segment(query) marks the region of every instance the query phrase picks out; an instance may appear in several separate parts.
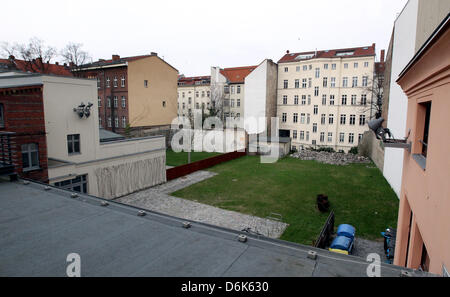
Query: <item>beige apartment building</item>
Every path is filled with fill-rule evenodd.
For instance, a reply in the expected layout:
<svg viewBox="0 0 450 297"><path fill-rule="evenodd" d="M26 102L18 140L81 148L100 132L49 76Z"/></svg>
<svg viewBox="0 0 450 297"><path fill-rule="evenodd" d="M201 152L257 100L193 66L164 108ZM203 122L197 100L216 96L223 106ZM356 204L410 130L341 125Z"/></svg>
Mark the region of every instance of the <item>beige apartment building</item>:
<svg viewBox="0 0 450 297"><path fill-rule="evenodd" d="M178 116L182 116L189 117L189 115L192 115L194 109L202 109L207 114L210 107L211 102L210 89L211 91L210 85L211 77L209 76L185 77L181 75L178 79L178 104L177 108L178 112Z"/></svg>
<svg viewBox="0 0 450 297"><path fill-rule="evenodd" d="M374 77L375 51L375 43L371 46L354 48L295 53L286 53L278 62L277 115L280 120L280 137L291 137L291 148L295 150L310 147L316 148L323 147L330 147L337 151L347 152L353 147L357 146L364 132L369 129L367 124L371 117L373 112L371 107L372 97L371 85Z"/></svg>

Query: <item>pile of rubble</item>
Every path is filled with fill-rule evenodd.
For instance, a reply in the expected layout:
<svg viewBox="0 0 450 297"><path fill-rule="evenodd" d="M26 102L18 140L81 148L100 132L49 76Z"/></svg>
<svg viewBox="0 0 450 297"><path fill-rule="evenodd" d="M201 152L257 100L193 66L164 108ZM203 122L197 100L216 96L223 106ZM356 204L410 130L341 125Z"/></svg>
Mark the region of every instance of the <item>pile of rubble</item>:
<svg viewBox="0 0 450 297"><path fill-rule="evenodd" d="M290 155L291 157L296 158L303 160L313 160L317 161L321 163L337 165L347 165L351 163L370 163L370 159L366 157L353 154L349 153L349 154L333 152L332 153L324 151L302 150L303 151L296 152Z"/></svg>

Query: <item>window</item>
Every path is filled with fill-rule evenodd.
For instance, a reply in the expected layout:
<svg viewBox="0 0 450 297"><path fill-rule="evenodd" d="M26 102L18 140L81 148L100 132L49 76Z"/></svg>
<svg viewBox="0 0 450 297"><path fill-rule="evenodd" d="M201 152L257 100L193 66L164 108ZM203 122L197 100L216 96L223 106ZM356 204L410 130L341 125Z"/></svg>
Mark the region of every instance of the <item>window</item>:
<svg viewBox="0 0 450 297"><path fill-rule="evenodd" d="M315 68L315 78L319 78L320 76L320 68Z"/></svg>
<svg viewBox="0 0 450 297"><path fill-rule="evenodd" d="M323 87L326 88L327 86L328 78L327 77L323 77Z"/></svg>
<svg viewBox="0 0 450 297"><path fill-rule="evenodd" d="M288 67L284 67L284 72L288 72Z"/></svg>
<svg viewBox="0 0 450 297"><path fill-rule="evenodd" d="M107 122L108 127L112 127L112 121L111 117L108 117Z"/></svg>
<svg viewBox="0 0 450 297"><path fill-rule="evenodd" d="M110 86L110 79L111 78L107 77L106 82L106 87L109 88Z"/></svg>
<svg viewBox="0 0 450 297"><path fill-rule="evenodd" d="M116 115L114 123L115 125L115 127L119 127L119 119Z"/></svg>
<svg viewBox="0 0 450 297"><path fill-rule="evenodd" d="M313 133L317 133L317 123L313 123L313 127L312 131Z"/></svg>
<svg viewBox="0 0 450 297"><path fill-rule="evenodd" d="M122 127L124 128L128 127L127 126L126 116L122 116Z"/></svg>
<svg viewBox="0 0 450 297"><path fill-rule="evenodd" d="M305 124L305 113L301 113L301 117L300 118L301 124Z"/></svg>
<svg viewBox="0 0 450 297"><path fill-rule="evenodd" d="M88 193L88 190L87 175L80 175L75 178L58 182L57 181L54 185L57 187L65 189L82 193Z"/></svg>
<svg viewBox="0 0 450 297"><path fill-rule="evenodd" d="M343 87L347 87L348 85L348 77L343 77L342 86Z"/></svg>
<svg viewBox="0 0 450 297"><path fill-rule="evenodd" d="M332 64L332 70L336 70L336 64Z"/></svg>
<svg viewBox="0 0 450 297"><path fill-rule="evenodd" d="M192 103L192 99L190 96L188 99L188 104L190 105ZM228 105L227 104L227 106L228 106Z"/></svg>
<svg viewBox="0 0 450 297"><path fill-rule="evenodd" d="M307 117L307 124L310 124L310 115L308 112Z"/></svg>
<svg viewBox="0 0 450 297"><path fill-rule="evenodd" d="M320 132L320 142L324 142L325 140L325 133L324 132Z"/></svg>
<svg viewBox="0 0 450 297"><path fill-rule="evenodd" d="M148 86L148 80L144 80L144 87L147 88Z"/></svg>
<svg viewBox="0 0 450 297"><path fill-rule="evenodd" d="M240 113L236 113L236 117L239 118L240 118Z"/></svg>
<svg viewBox="0 0 450 297"><path fill-rule="evenodd" d="M327 70L328 68L328 64L324 64L324 69Z"/></svg>
<svg viewBox="0 0 450 297"><path fill-rule="evenodd" d="M358 77L353 77L352 80L352 86L353 88L358 86Z"/></svg>
<svg viewBox="0 0 450 297"><path fill-rule="evenodd" d="M309 131L306 131L306 141L309 141Z"/></svg>
<svg viewBox="0 0 450 297"><path fill-rule="evenodd" d="M362 81L362 85L363 87L367 87L368 85L368 76L363 76Z"/></svg>
<svg viewBox="0 0 450 297"><path fill-rule="evenodd" d="M314 96L319 96L319 87L315 87L314 90Z"/></svg>
<svg viewBox="0 0 450 297"><path fill-rule="evenodd" d="M357 96L355 95L351 95L351 105L356 105L357 103Z"/></svg>
<svg viewBox="0 0 450 297"><path fill-rule="evenodd" d="M358 134L358 143L360 143L363 137L363 134Z"/></svg>
<svg viewBox="0 0 450 297"><path fill-rule="evenodd" d="M31 144L24 144L21 146L22 154L22 165L23 171L27 171L37 169L39 168L39 161L38 144L34 143L29 143Z"/></svg>
<svg viewBox="0 0 450 297"><path fill-rule="evenodd" d="M299 96L298 95L294 95L294 104L297 105L298 105L299 100Z"/></svg>
<svg viewBox="0 0 450 297"><path fill-rule="evenodd" d="M237 87L237 94L240 94L241 90L241 86L239 84Z"/></svg>
<svg viewBox="0 0 450 297"><path fill-rule="evenodd" d="M361 97L361 105L366 105L367 103L367 95L366 94L362 94Z"/></svg>
<svg viewBox="0 0 450 297"><path fill-rule="evenodd" d="M362 126L364 126L366 122L366 116L364 115L360 115L359 121L359 125Z"/></svg>
<svg viewBox="0 0 450 297"><path fill-rule="evenodd" d="M302 79L302 88L306 88L307 86L307 79L305 78L306 79Z"/></svg>
<svg viewBox="0 0 450 297"><path fill-rule="evenodd" d="M312 78L308 78L308 88L311 88L312 86Z"/></svg>
<svg viewBox="0 0 450 297"><path fill-rule="evenodd" d="M209 99L210 95L210 91L207 91L207 96Z"/></svg>
<svg viewBox="0 0 450 297"><path fill-rule="evenodd" d="M286 89L288 88L288 80L284 80L283 84L283 88Z"/></svg>
<svg viewBox="0 0 450 297"><path fill-rule="evenodd" d="M299 79L295 79L295 88L299 88Z"/></svg>
<svg viewBox="0 0 450 297"><path fill-rule="evenodd" d="M118 106L118 98L119 97L115 96L113 97L114 107L115 108L119 107Z"/></svg>
<svg viewBox="0 0 450 297"><path fill-rule="evenodd" d="M231 86L231 94L234 94L235 89L234 86Z"/></svg>
<svg viewBox="0 0 450 297"><path fill-rule="evenodd" d="M354 133L349 133L348 143L351 144L355 143L354 142Z"/></svg>
<svg viewBox="0 0 450 297"><path fill-rule="evenodd" d="M102 119L103 118L99 117L99 126L102 127Z"/></svg>
<svg viewBox="0 0 450 297"><path fill-rule="evenodd" d="M101 107L101 98L102 97L98 96L98 107Z"/></svg>
<svg viewBox="0 0 450 297"><path fill-rule="evenodd" d="M198 98L199 96L199 91L196 91L195 93L195 97Z"/></svg>
<svg viewBox="0 0 450 297"><path fill-rule="evenodd" d="M348 63L344 63L344 69L348 69Z"/></svg>
<svg viewBox="0 0 450 297"><path fill-rule="evenodd" d="M67 136L68 154L71 154L80 153L80 134L72 134Z"/></svg>
<svg viewBox="0 0 450 297"><path fill-rule="evenodd" d="M321 114L321 123L323 126L326 122L326 114Z"/></svg>
<svg viewBox="0 0 450 297"><path fill-rule="evenodd" d="M293 139L297 139L297 130L294 130L292 131Z"/></svg>
<svg viewBox="0 0 450 297"><path fill-rule="evenodd" d="M341 114L340 117L340 123L341 125L345 125L346 123L346 115L345 114Z"/></svg>
<svg viewBox="0 0 450 297"><path fill-rule="evenodd" d="M185 92L182 92L182 98L185 98Z"/></svg>
<svg viewBox="0 0 450 297"><path fill-rule="evenodd" d="M287 95L283 95L283 104L286 105L287 103Z"/></svg>
<svg viewBox="0 0 450 297"><path fill-rule="evenodd" d="M364 62L364 66L366 69L369 65L369 62Z"/></svg>
<svg viewBox="0 0 450 297"><path fill-rule="evenodd" d="M421 147L420 153L423 157L427 158L427 152L429 145L428 141L429 135L430 118L431 114L431 107L432 103L430 102L425 102L427 103L422 103L418 105L419 116L425 120L423 125L423 129L422 127L418 128L422 130L418 132L419 138L422 133L423 130L423 132L422 140L419 140L420 143L422 148Z"/></svg>
<svg viewBox="0 0 450 297"><path fill-rule="evenodd" d="M335 77L331 77L330 87L333 88L335 88L336 84L336 78Z"/></svg>
<svg viewBox="0 0 450 297"><path fill-rule="evenodd" d="M312 65L308 65L309 70L312 70Z"/></svg>
<svg viewBox="0 0 450 297"><path fill-rule="evenodd" d="M303 67L303 71L307 71L307 65L304 65Z"/></svg>
<svg viewBox="0 0 450 297"><path fill-rule="evenodd" d="M126 97L124 96L122 96L121 103L122 108L126 108Z"/></svg>
<svg viewBox="0 0 450 297"><path fill-rule="evenodd" d="M300 131L300 140L304 140L305 133L303 132L305 131Z"/></svg>
<svg viewBox="0 0 450 297"><path fill-rule="evenodd" d="M340 133L339 136L339 142L342 143L345 141L345 133Z"/></svg>
<svg viewBox="0 0 450 297"><path fill-rule="evenodd" d="M111 106L111 99L109 95L107 98L107 107L110 108Z"/></svg>
<svg viewBox="0 0 450 297"><path fill-rule="evenodd" d="M125 87L125 78L123 75L121 78L121 87Z"/></svg>
<svg viewBox="0 0 450 297"><path fill-rule="evenodd" d="M332 142L332 135L333 133L332 132L328 132L328 140L327 138L328 142Z"/></svg>
<svg viewBox="0 0 450 297"><path fill-rule="evenodd" d="M347 95L342 95L342 98L341 105L346 105L347 103Z"/></svg>
<svg viewBox="0 0 450 297"><path fill-rule="evenodd" d="M311 95L308 95L308 105L311 105Z"/></svg>
<svg viewBox="0 0 450 297"><path fill-rule="evenodd" d="M200 106L198 101L197 103L196 101L195 105L196 107L194 108L199 109ZM234 103L234 100L230 100L232 101L232 103L231 107L233 107Z"/></svg>
<svg viewBox="0 0 450 297"><path fill-rule="evenodd" d="M358 68L358 63L356 61L354 64L354 68Z"/></svg>
<svg viewBox="0 0 450 297"><path fill-rule="evenodd" d="M354 115L350 115L349 125L350 124L351 125L355 125L356 116Z"/></svg>
<svg viewBox="0 0 450 297"><path fill-rule="evenodd" d="M314 114L317 115L318 113L318 105L314 105Z"/></svg>
<svg viewBox="0 0 450 297"><path fill-rule="evenodd" d="M241 106L240 99L237 99L237 107L240 107Z"/></svg>
<svg viewBox="0 0 450 297"><path fill-rule="evenodd" d="M115 75L113 81L113 85L115 88L119 85L117 84L118 82L117 78Z"/></svg>
<svg viewBox="0 0 450 297"><path fill-rule="evenodd" d="M300 66L296 66L296 72L300 72Z"/></svg>
<svg viewBox="0 0 450 297"><path fill-rule="evenodd" d="M325 94L323 95L322 96L322 105L326 105L327 98Z"/></svg>
<svg viewBox="0 0 450 297"><path fill-rule="evenodd" d="M301 105L306 105L306 95L302 95L302 98Z"/></svg>
<svg viewBox="0 0 450 297"><path fill-rule="evenodd" d="M329 114L329 123L330 125L334 124L334 114Z"/></svg>
<svg viewBox="0 0 450 297"><path fill-rule="evenodd" d="M329 105L334 105L335 95L330 95Z"/></svg>
<svg viewBox="0 0 450 297"><path fill-rule="evenodd" d="M185 109L185 102L183 102L182 105L182 109Z"/></svg>
<svg viewBox="0 0 450 297"><path fill-rule="evenodd" d="M98 76L97 78L97 88L99 89L101 85L101 80Z"/></svg>
<svg viewBox="0 0 450 297"><path fill-rule="evenodd" d="M287 119L287 113L283 113L282 116L282 122L285 123Z"/></svg>

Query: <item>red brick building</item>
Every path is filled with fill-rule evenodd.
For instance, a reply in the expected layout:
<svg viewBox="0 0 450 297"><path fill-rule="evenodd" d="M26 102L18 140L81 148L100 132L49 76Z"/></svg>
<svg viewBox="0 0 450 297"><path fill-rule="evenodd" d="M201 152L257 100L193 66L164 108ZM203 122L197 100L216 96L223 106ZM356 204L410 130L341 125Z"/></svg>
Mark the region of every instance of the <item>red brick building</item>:
<svg viewBox="0 0 450 297"><path fill-rule="evenodd" d="M0 132L3 142L0 148L0 156L4 157L10 153L11 155L15 173L22 177L44 182L48 182L48 166L46 136L44 114L43 91L42 84L28 86L0 88ZM8 138L8 132L15 133ZM6 160L0 160L1 162Z"/></svg>
<svg viewBox="0 0 450 297"><path fill-rule="evenodd" d="M26 61L18 59L10 55L8 59L0 59L0 71L18 71L36 73L57 75L68 76L73 76L68 65L65 64L61 65L57 62L55 64L49 63L43 63L41 59L35 59L31 61Z"/></svg>

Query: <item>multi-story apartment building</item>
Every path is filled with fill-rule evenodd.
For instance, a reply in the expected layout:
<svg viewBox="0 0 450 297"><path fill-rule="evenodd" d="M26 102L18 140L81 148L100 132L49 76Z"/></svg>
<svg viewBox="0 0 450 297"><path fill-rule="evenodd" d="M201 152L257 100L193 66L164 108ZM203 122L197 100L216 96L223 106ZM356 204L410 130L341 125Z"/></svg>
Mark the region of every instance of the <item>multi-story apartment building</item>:
<svg viewBox="0 0 450 297"><path fill-rule="evenodd" d="M291 137L292 149L296 150L307 147L331 147L337 151L348 151L353 147L357 145L363 134L368 128L367 123L372 115L372 93L371 86L373 82L375 58L375 43L371 46L352 48L296 53L287 53L278 61L277 114L280 119L280 136Z"/></svg>
<svg viewBox="0 0 450 297"><path fill-rule="evenodd" d="M117 55L113 55L111 60L102 60L81 66L73 70L76 76L97 79L99 124L106 129L116 132L123 133L127 127L134 130L168 127L177 114L177 86L178 70L159 57L155 52L148 55L122 58Z"/></svg>
<svg viewBox="0 0 450 297"><path fill-rule="evenodd" d="M187 77L181 76L178 79L178 115L187 117L192 114L194 109L202 109L206 114L211 105L210 86L211 77L207 76Z"/></svg>

